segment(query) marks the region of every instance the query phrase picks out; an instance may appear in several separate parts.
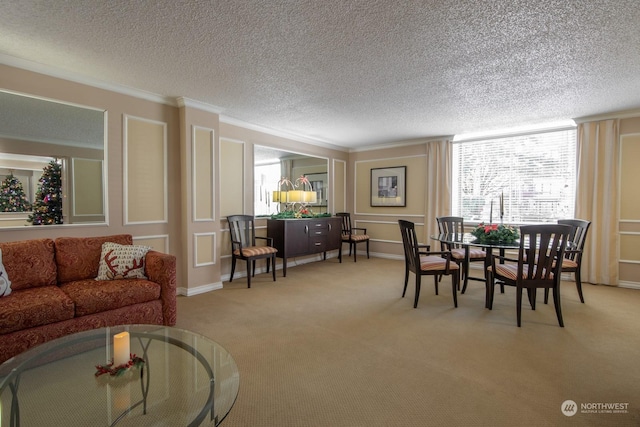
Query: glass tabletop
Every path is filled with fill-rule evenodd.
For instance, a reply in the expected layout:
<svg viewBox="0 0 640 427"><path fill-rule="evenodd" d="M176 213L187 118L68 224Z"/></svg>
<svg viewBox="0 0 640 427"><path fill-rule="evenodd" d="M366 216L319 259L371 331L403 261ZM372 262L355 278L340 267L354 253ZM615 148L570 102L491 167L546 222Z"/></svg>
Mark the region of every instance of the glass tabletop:
<svg viewBox="0 0 640 427"><path fill-rule="evenodd" d="M31 426L54 425L74 426L101 425L111 426L188 425L219 425L231 409L238 394L239 374L234 360L223 347L205 337L182 329L153 325L127 325L87 331L66 336L35 347L7 361L0 366L0 426ZM128 331L130 352L143 361L117 377L106 374L96 376L97 365L106 365L112 361L118 346L114 349L114 335Z"/></svg>
<svg viewBox="0 0 640 427"><path fill-rule="evenodd" d="M481 247L488 248L509 249L518 248L520 244L519 239L512 243L498 242L494 242L490 243L478 241L476 237L469 233L461 234L457 233L432 235L431 239L437 240L445 243Z"/></svg>

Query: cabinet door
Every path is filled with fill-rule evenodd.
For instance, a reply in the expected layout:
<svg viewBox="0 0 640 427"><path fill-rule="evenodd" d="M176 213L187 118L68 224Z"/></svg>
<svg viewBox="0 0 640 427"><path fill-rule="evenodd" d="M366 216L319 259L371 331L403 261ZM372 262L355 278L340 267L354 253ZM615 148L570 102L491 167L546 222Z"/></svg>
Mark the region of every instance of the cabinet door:
<svg viewBox="0 0 640 427"><path fill-rule="evenodd" d="M327 250L339 249L342 244L341 227L341 218L334 217L328 218L327 223L328 234L327 237Z"/></svg>
<svg viewBox="0 0 640 427"><path fill-rule="evenodd" d="M292 257L309 253L309 221L303 220L285 220L286 236L285 238L287 247L287 257Z"/></svg>

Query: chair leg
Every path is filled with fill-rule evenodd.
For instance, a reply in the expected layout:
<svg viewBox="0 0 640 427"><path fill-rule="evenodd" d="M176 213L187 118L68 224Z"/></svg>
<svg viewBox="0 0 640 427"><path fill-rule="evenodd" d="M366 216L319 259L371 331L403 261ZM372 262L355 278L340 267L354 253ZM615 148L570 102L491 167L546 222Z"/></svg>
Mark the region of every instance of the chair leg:
<svg viewBox="0 0 640 427"><path fill-rule="evenodd" d="M457 295L459 284L459 273L457 272L453 274L452 275L452 292L453 296L454 306L456 309L458 306L457 299Z"/></svg>
<svg viewBox="0 0 640 427"><path fill-rule="evenodd" d="M247 276L247 283L249 289L251 286L251 262L248 258L246 262Z"/></svg>
<svg viewBox="0 0 640 427"><path fill-rule="evenodd" d="M271 262L273 267L272 270L273 281L275 282L276 280L276 259L275 254L272 254L271 258Z"/></svg>
<svg viewBox="0 0 640 427"><path fill-rule="evenodd" d="M545 288L544 291L544 304L546 304L548 303L549 289L550 288Z"/></svg>
<svg viewBox="0 0 640 427"><path fill-rule="evenodd" d="M461 293L464 294L466 290L468 281L469 269L469 261L464 261L461 269L460 270L461 278L460 282L462 283L462 289Z"/></svg>
<svg viewBox="0 0 640 427"><path fill-rule="evenodd" d="M494 295L494 279L492 274L487 272L486 283L485 282L486 288L486 296L485 307L491 310L492 310L493 299Z"/></svg>
<svg viewBox="0 0 640 427"><path fill-rule="evenodd" d="M418 272L418 274L416 274L416 286L415 293L414 308L417 308L419 297L421 286L421 276Z"/></svg>
<svg viewBox="0 0 640 427"><path fill-rule="evenodd" d="M522 304L522 288L518 286L516 291L516 295L517 301L516 300L517 310L517 326L521 328L521 324Z"/></svg>
<svg viewBox="0 0 640 427"><path fill-rule="evenodd" d="M256 260L253 260L252 263L252 277L255 277L256 264Z"/></svg>
<svg viewBox="0 0 640 427"><path fill-rule="evenodd" d="M232 256L232 261L231 272L230 283L231 281L232 283L235 270L236 264L236 260L235 256Z"/></svg>
<svg viewBox="0 0 640 427"><path fill-rule="evenodd" d="M578 268L574 273L575 275L576 285L581 303L584 303L581 281L580 269Z"/></svg>
<svg viewBox="0 0 640 427"><path fill-rule="evenodd" d="M532 310L535 310L536 300L536 289L534 288L528 288L527 291L528 297Z"/></svg>
<svg viewBox="0 0 640 427"><path fill-rule="evenodd" d="M357 260L357 245L354 241L352 244L353 246L354 262L358 261Z"/></svg>
<svg viewBox="0 0 640 427"><path fill-rule="evenodd" d="M436 275L434 276L435 286L435 294L438 295L439 293L439 289L437 288L439 288L438 284L439 284L438 280L438 276Z"/></svg>
<svg viewBox="0 0 640 427"><path fill-rule="evenodd" d="M402 296L404 299L406 292L408 283L409 273L409 269L407 265L405 263L405 275L404 286Z"/></svg>
<svg viewBox="0 0 640 427"><path fill-rule="evenodd" d="M370 259L369 252L369 240L367 240L366 243L366 249L367 255L367 259Z"/></svg>
<svg viewBox="0 0 640 427"><path fill-rule="evenodd" d="M559 286L555 286L553 289L553 295L555 308L559 324L560 327L564 327L564 324L561 309L560 297L560 293Z"/></svg>

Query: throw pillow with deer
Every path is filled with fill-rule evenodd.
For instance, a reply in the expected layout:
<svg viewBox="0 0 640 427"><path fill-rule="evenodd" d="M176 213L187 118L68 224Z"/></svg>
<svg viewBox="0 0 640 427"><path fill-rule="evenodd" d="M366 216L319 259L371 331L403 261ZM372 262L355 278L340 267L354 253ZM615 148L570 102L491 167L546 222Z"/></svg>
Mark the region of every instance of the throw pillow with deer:
<svg viewBox="0 0 640 427"><path fill-rule="evenodd" d="M0 249L0 297L9 295L11 292L11 281L10 281L5 268L2 262L2 253Z"/></svg>
<svg viewBox="0 0 640 427"><path fill-rule="evenodd" d="M142 278L146 279L145 273L145 258L147 253L151 248L147 246L133 245L122 245L111 242L106 242L102 245L98 275L95 280L114 280L121 279Z"/></svg>

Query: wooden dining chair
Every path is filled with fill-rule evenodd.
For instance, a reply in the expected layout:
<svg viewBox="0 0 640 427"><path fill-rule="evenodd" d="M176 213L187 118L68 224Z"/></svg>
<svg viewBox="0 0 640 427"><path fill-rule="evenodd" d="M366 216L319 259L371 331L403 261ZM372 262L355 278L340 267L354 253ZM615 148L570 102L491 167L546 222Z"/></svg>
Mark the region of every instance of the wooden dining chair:
<svg viewBox="0 0 640 427"><path fill-rule="evenodd" d="M232 215L227 217L231 236L232 252L232 264L230 280L232 283L236 265L238 259L246 261L247 280L247 287L251 288L251 277L255 275L256 260L261 259L266 259L266 270L268 274L271 264L272 268L273 281L276 281L276 257L277 250L273 245L273 239L269 237L256 236L255 231L255 224L254 217L249 215ZM266 245L256 245L257 240L264 241Z"/></svg>
<svg viewBox="0 0 640 427"><path fill-rule="evenodd" d="M494 286L498 283L516 287L517 325L521 327L522 307L522 291L526 288L531 308L535 311L536 291L539 288L552 290L555 309L559 325L564 328L560 301L561 263L557 261L563 259L570 231L569 225L547 224L545 225L529 225L520 227L521 236L517 259L510 258L498 255L492 255L491 264L488 268L489 278L488 286L490 287L488 308L492 310L494 293Z"/></svg>
<svg viewBox="0 0 640 427"><path fill-rule="evenodd" d="M475 248L465 245L446 243L441 241L441 250L451 252L453 261L461 267L459 285L463 278L464 280L462 287L462 294L466 292L469 276L469 266L470 262L485 262L486 252L479 248ZM444 216L436 218L439 232L441 234L459 235L461 239L464 234L464 218L455 216Z"/></svg>
<svg viewBox="0 0 640 427"><path fill-rule="evenodd" d="M457 307L457 293L459 277L459 266L452 259L451 251L440 251L432 252L429 245L422 245L418 243L417 237L415 231L415 224L411 222L403 220L398 220L399 225L402 237L405 260L405 278L402 296L404 298L407 288L410 271L415 274L415 291L414 308L417 308L420 293L422 276L426 275L430 275L434 276L435 288L435 294L438 295L438 288L439 276L444 275L450 275L452 279L452 291L454 307Z"/></svg>
<svg viewBox="0 0 640 427"><path fill-rule="evenodd" d="M362 243L366 243L366 248L367 258L369 258L369 235L367 235L367 229L359 227L352 227L350 216L350 213L344 212L339 212L334 215L342 218L342 241L349 244L349 255L350 257L353 249L354 258L354 262L357 262L357 244Z"/></svg>
<svg viewBox="0 0 640 427"><path fill-rule="evenodd" d="M582 257L587 235L591 222L586 220L578 219L557 220L557 224L567 225L571 227L568 240L571 244L569 248L565 250L564 256L562 263L561 272L574 273L575 281L580 301L584 304L584 299L582 290L581 275L581 265ZM548 292L545 292L545 304L548 299Z"/></svg>

